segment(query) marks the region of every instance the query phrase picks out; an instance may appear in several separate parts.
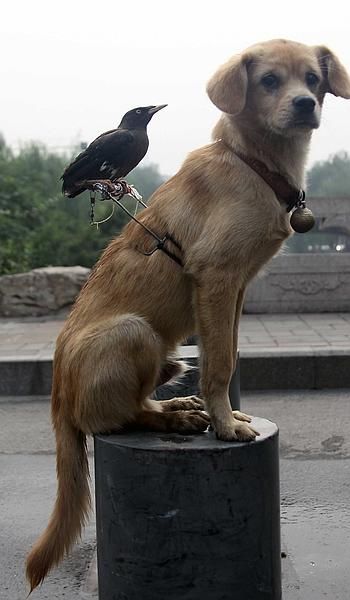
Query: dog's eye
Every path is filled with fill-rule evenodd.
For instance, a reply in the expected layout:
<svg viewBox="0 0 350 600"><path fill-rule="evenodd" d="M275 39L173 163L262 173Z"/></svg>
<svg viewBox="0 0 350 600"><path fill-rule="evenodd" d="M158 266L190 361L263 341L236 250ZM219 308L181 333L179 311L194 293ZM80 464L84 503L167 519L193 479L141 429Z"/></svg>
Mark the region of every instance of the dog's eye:
<svg viewBox="0 0 350 600"><path fill-rule="evenodd" d="M262 77L261 82L267 89L276 89L279 85L280 82L278 77L274 74L272 73L268 73Z"/></svg>
<svg viewBox="0 0 350 600"><path fill-rule="evenodd" d="M314 73L312 72L308 72L306 75L306 81L307 85L312 86L316 86L320 81L319 77Z"/></svg>

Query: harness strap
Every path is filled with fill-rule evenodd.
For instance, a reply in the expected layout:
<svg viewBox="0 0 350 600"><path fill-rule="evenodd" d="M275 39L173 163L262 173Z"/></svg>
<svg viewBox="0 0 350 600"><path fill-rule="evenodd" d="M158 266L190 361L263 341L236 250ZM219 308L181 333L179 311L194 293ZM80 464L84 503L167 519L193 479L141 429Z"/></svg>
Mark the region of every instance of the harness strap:
<svg viewBox="0 0 350 600"><path fill-rule="evenodd" d="M180 245L170 234L166 234L166 235L163 239L159 241L157 245L157 249L161 250L182 267L183 267L183 263L181 259L172 252L171 251L167 249L165 245L166 241L171 241L180 251L182 250Z"/></svg>

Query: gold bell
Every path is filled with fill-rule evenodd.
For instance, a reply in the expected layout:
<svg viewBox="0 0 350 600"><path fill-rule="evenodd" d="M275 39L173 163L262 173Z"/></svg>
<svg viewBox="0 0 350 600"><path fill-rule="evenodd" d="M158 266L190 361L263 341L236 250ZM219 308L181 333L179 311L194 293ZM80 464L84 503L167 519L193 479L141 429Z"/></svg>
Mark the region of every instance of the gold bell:
<svg viewBox="0 0 350 600"><path fill-rule="evenodd" d="M299 207L291 214L290 224L294 231L300 233L305 233L312 229L315 223L315 219L311 210L305 207Z"/></svg>

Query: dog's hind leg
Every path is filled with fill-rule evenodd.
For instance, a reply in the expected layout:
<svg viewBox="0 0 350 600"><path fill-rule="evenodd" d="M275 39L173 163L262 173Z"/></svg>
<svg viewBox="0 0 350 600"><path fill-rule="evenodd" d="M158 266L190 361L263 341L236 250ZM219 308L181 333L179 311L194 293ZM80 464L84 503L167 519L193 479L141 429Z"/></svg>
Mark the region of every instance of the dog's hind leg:
<svg viewBox="0 0 350 600"><path fill-rule="evenodd" d="M70 362L71 380L76 391L74 413L75 425L85 433L98 433L118 430L135 421L142 408L142 404L154 389L160 372L163 352L161 339L143 317L131 314L106 320L84 330L73 343L73 352L67 352Z"/></svg>
<svg viewBox="0 0 350 600"><path fill-rule="evenodd" d="M76 391L75 398L74 423L76 427L85 433L97 433L115 431L130 427L160 431L170 431L189 432L202 431L208 426L208 416L198 410L165 412L161 402L149 400L161 373L164 354L164 347L161 339L145 319L135 315L122 315L86 329L75 339L73 351L68 352L70 373L69 379Z"/></svg>
<svg viewBox="0 0 350 600"><path fill-rule="evenodd" d="M142 412L141 411L131 427L146 430L165 432L174 432L184 434L190 434L203 432L207 429L210 423L209 415L205 412L197 409L191 410L175 410L165 411L161 401L148 400L147 404Z"/></svg>
<svg viewBox="0 0 350 600"><path fill-rule="evenodd" d="M162 406L163 410L167 412L172 411L177 411L182 410L186 411L193 410L206 410L205 403L200 397L194 396L182 397L177 397L167 400L157 401Z"/></svg>

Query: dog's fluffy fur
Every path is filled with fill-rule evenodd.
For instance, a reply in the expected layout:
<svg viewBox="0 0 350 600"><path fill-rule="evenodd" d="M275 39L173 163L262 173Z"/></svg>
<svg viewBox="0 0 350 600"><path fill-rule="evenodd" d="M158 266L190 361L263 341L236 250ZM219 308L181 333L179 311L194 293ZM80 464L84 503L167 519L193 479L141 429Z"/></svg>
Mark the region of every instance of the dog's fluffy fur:
<svg viewBox="0 0 350 600"><path fill-rule="evenodd" d="M157 384L177 375L182 367L172 358L176 345L195 331L201 337L201 390L212 424L220 440L253 440L256 434L245 415L231 411L228 395L228 385L235 365L238 325L247 283L278 250L291 231L286 207L279 202L271 188L235 154L235 150L262 161L270 170L279 172L298 188L303 186L304 165L312 130L318 126L325 92L350 99L350 82L344 67L326 47L311 47L281 39L256 45L222 65L209 82L207 90L211 100L223 113L214 131L214 142L191 153L178 173L156 191L148 207L140 216L140 220L162 237L169 232L181 246L181 252L169 241L168 248L183 259L183 268L159 250L147 257L142 253L154 248L154 239L133 221L112 241L91 273L57 341L54 363L52 398L52 417L56 435L58 490L56 503L48 527L34 546L27 559L27 574L32 590L42 581L51 567L59 562L79 535L89 508L88 468L85 443L85 435L130 427L160 431L199 432L206 429L209 418L200 399L190 398L158 403L149 399ZM293 100L301 96L314 99L315 109L309 114L300 116Z"/></svg>

